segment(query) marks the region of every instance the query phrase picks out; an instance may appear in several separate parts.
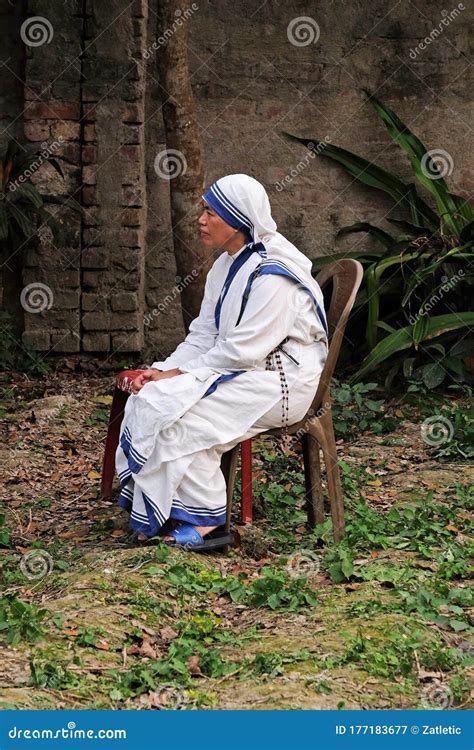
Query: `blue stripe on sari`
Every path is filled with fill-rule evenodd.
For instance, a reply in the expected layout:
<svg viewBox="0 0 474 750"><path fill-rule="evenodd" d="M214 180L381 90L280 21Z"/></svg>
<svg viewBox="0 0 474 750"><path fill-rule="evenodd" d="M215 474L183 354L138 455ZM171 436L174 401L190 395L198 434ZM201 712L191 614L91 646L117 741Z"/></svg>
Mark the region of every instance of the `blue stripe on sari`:
<svg viewBox="0 0 474 750"><path fill-rule="evenodd" d="M133 473L138 474L141 469L146 462L146 458L143 456L132 446L130 433L127 426L122 433L120 440L120 445L127 459L129 470Z"/></svg>
<svg viewBox="0 0 474 750"><path fill-rule="evenodd" d="M220 375L211 385L207 390L202 397L203 398L213 393L216 389L219 384L226 381L234 379L237 376L246 370L240 370Z"/></svg>
<svg viewBox="0 0 474 750"><path fill-rule="evenodd" d="M219 330L221 308L233 280L235 276L240 269L249 258L257 249L252 245L248 245L233 262L230 267L215 308L215 322L217 330Z"/></svg>
<svg viewBox="0 0 474 750"><path fill-rule="evenodd" d="M254 271L250 276L247 282L244 292L240 312L236 325L238 325L243 315L248 299L251 287L254 280L257 276L269 274L282 275L299 284L301 288L309 294L315 308L316 313L327 336L328 334L328 327L325 313L308 287L304 285L302 281L289 269L280 261L267 259L263 261Z"/></svg>
<svg viewBox="0 0 474 750"><path fill-rule="evenodd" d="M224 524L226 520L226 505L211 511L203 508L199 509L192 506L188 506L181 501L175 498L172 503L170 518L183 521L188 522L194 525L209 526L219 526Z"/></svg>
<svg viewBox="0 0 474 750"><path fill-rule="evenodd" d="M126 496L125 496L121 493L120 493L117 499L117 504L122 508L125 510L130 513L132 509L133 505L133 500Z"/></svg>
<svg viewBox="0 0 474 750"><path fill-rule="evenodd" d="M138 533L143 533L149 536L155 536L167 520L156 505L146 494L142 492L142 496L147 516L132 510L130 518L130 527Z"/></svg>

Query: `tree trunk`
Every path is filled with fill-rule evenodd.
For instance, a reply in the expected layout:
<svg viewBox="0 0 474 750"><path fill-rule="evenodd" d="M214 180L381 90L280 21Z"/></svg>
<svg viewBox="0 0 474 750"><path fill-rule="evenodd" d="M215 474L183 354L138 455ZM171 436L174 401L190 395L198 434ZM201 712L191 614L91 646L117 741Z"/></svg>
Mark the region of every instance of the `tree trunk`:
<svg viewBox="0 0 474 750"><path fill-rule="evenodd" d="M192 13L190 0L158 0L157 29L157 68L162 91L162 109L166 139L167 155L158 156L155 162L155 169L160 177L169 173L171 216L177 272L181 279L183 320L187 331L190 322L199 312L207 272L213 260L208 251L200 246L197 224L204 181L201 143L195 112L195 105L189 75L187 55L188 27Z"/></svg>

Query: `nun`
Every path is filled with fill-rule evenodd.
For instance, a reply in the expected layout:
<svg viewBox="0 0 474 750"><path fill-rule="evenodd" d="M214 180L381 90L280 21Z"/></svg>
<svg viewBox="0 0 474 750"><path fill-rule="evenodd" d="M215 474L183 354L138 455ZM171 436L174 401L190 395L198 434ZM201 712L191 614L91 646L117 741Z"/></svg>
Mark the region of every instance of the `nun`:
<svg viewBox="0 0 474 750"><path fill-rule="evenodd" d="M305 416L313 400L328 353L328 331L322 292L311 273L312 262L279 232L272 217L269 199L263 185L249 175L235 174L218 179L202 195L202 212L198 221L201 241L209 251L221 251L207 275L200 313L190 325L188 335L166 359L155 362L132 382L132 394L126 404L115 462L120 483L119 505L130 513L130 526L141 544L170 544L197 551L216 549L233 541L222 529L226 521L226 484L221 468L221 455L246 439L273 427L287 428Z"/></svg>

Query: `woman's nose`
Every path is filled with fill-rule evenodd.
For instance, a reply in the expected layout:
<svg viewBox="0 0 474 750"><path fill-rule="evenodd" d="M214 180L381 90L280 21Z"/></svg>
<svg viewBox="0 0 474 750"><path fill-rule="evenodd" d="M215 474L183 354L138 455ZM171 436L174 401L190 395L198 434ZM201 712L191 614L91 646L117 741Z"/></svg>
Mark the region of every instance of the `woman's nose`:
<svg viewBox="0 0 474 750"><path fill-rule="evenodd" d="M198 223L201 225L204 225L206 222L206 215L204 211L199 217L198 219Z"/></svg>

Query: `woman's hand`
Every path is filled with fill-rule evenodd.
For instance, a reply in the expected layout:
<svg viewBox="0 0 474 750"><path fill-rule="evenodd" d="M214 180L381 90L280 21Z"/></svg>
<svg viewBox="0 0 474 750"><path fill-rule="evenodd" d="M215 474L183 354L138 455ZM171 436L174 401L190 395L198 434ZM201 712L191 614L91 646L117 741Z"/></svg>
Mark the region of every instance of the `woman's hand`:
<svg viewBox="0 0 474 750"><path fill-rule="evenodd" d="M138 393L145 384L149 382L176 376L177 375L183 374L179 368L163 371L153 368L142 371L132 382L131 388L133 394Z"/></svg>

